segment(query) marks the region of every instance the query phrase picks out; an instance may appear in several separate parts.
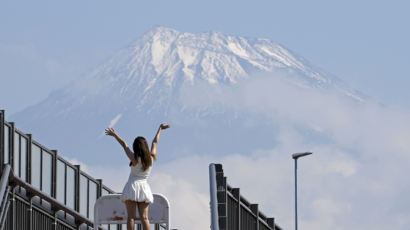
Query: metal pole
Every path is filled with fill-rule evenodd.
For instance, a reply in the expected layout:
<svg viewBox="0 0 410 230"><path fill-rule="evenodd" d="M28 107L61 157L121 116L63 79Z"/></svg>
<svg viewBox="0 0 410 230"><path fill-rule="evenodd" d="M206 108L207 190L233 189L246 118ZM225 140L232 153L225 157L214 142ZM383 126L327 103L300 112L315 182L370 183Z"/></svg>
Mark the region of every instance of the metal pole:
<svg viewBox="0 0 410 230"><path fill-rule="evenodd" d="M295 160L295 170L294 174L295 178L295 230L299 229L298 228L297 213L297 158L293 160Z"/></svg>
<svg viewBox="0 0 410 230"><path fill-rule="evenodd" d="M295 160L295 164L294 169L295 170L294 174L295 178L295 230L299 229L298 228L297 208L297 160L300 156L301 157L307 156L312 154L312 152L306 152L302 153L296 153L292 154L292 158Z"/></svg>

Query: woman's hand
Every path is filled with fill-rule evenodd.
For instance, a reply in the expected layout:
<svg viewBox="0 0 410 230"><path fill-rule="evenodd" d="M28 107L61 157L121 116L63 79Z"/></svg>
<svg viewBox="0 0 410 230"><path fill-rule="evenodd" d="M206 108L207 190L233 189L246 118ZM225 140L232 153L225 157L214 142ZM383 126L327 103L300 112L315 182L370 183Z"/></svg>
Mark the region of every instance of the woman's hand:
<svg viewBox="0 0 410 230"><path fill-rule="evenodd" d="M170 128L170 125L166 123L162 123L160 126L160 129L164 130Z"/></svg>
<svg viewBox="0 0 410 230"><path fill-rule="evenodd" d="M110 127L105 129L105 134L109 136L114 136L112 137L116 136L116 133L114 129Z"/></svg>
<svg viewBox="0 0 410 230"><path fill-rule="evenodd" d="M156 151L157 147L159 138L162 130L164 130L170 128L170 125L166 123L162 123L159 128L156 135L153 140L152 142L151 149L151 154L152 156L156 161L157 155Z"/></svg>

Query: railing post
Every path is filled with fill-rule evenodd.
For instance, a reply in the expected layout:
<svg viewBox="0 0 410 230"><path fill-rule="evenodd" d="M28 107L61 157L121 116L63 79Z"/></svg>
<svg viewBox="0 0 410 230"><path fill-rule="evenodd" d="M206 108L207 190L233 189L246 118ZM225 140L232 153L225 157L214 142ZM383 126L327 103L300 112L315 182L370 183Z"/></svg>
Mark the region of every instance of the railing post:
<svg viewBox="0 0 410 230"><path fill-rule="evenodd" d="M275 218L271 217L273 218L269 218L268 217L267 222L269 226L269 228L270 226L272 230L275 230Z"/></svg>
<svg viewBox="0 0 410 230"><path fill-rule="evenodd" d="M254 229L259 230L259 215L258 204L251 204L250 207L251 210L256 217L256 228Z"/></svg>
<svg viewBox="0 0 410 230"><path fill-rule="evenodd" d="M97 181L97 199L102 196L103 182L103 180L101 179L96 179Z"/></svg>
<svg viewBox="0 0 410 230"><path fill-rule="evenodd" d="M56 187L57 185L56 180L57 176L56 175L57 170L56 172L57 164L57 160L58 150L52 150L53 154L54 153L52 157L53 157L52 162L52 187L51 196L55 198L56 198L56 193L57 189Z"/></svg>
<svg viewBox="0 0 410 230"><path fill-rule="evenodd" d="M10 122L10 126L11 124L9 139L10 139L9 144L9 163L14 173L18 175L18 173L15 168L14 165L14 155L15 149L14 151L15 143L14 145L15 139L15 124L14 122Z"/></svg>
<svg viewBox="0 0 410 230"><path fill-rule="evenodd" d="M4 134L4 126L5 116L5 112L4 110L0 110L0 172L4 171L3 170L4 160Z"/></svg>
<svg viewBox="0 0 410 230"><path fill-rule="evenodd" d="M80 207L79 203L80 201L79 197L80 191L80 165L74 165L75 169L76 167L75 174L75 210L78 212L80 212L79 207Z"/></svg>
<svg viewBox="0 0 410 230"><path fill-rule="evenodd" d="M27 134L28 138L27 156L27 165L26 176L27 182L31 184L32 183L31 176L32 178L31 171L32 153L32 134Z"/></svg>

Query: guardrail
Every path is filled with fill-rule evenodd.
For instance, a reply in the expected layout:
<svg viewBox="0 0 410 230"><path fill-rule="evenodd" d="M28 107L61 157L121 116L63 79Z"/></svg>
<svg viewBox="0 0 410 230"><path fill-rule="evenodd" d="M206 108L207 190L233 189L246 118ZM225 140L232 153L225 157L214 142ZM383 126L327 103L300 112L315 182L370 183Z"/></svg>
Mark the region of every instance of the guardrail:
<svg viewBox="0 0 410 230"><path fill-rule="evenodd" d="M94 216L94 205L96 201L100 196L114 193L114 191L104 185L102 179L96 179L84 172L79 165L73 165L59 155L57 150L51 150L36 141L31 134L27 134L17 129L14 122L7 122L5 119L5 111L0 109L0 172L4 172L5 164L10 164L16 182L21 188L14 198L19 200L30 208L40 206L40 209L45 210L44 215L48 215L53 212L50 203L47 199L51 198L52 202L56 201L60 204L79 214L88 220L84 222L83 226L87 225L85 229L91 229ZM27 204L24 189L41 192L37 194L47 195L50 198L38 198L34 197L34 203L30 200ZM70 224L78 225L74 217L68 212L63 216ZM120 225L111 225L106 228L111 230L124 229L126 228ZM159 225L154 227L159 230ZM14 190L10 192L14 195Z"/></svg>
<svg viewBox="0 0 410 230"><path fill-rule="evenodd" d="M80 166L72 164L60 156L57 150L51 150L34 140L31 134L27 134L17 129L14 122L7 122L5 119L5 111L0 109L0 171L3 171L4 164L10 164L15 177L56 200L60 203L79 213L83 216L93 221L94 215L94 204L98 197L102 195L115 193L110 189L103 185L102 179L96 179L81 170ZM40 202L44 208L49 209L47 202ZM111 229L116 229L120 226L112 226Z"/></svg>
<svg viewBox="0 0 410 230"><path fill-rule="evenodd" d="M3 171L0 183L0 203L7 202L7 198L8 194L6 194L7 187L8 187L10 182L17 189L16 185L22 189L23 187L30 201L35 196L47 202L51 205L51 209L55 212L62 211L72 216L76 219L76 222L80 224L84 223L87 225L92 227L94 225L93 222L76 211L71 209L57 200L51 197L47 194L39 190L33 186L21 180L20 178L16 177L11 169L10 165L6 164ZM7 209L1 211L4 212L4 215L7 215ZM1 223L1 227L3 227L4 223ZM5 218L1 215L2 219Z"/></svg>
<svg viewBox="0 0 410 230"><path fill-rule="evenodd" d="M211 229L214 230L282 230L282 228L275 224L275 220L273 217L269 218L264 215L259 209L257 204L252 204L245 199L240 193L240 188L233 188L227 184L227 177L224 176L223 169L221 164L210 164L209 167L210 183L211 205Z"/></svg>

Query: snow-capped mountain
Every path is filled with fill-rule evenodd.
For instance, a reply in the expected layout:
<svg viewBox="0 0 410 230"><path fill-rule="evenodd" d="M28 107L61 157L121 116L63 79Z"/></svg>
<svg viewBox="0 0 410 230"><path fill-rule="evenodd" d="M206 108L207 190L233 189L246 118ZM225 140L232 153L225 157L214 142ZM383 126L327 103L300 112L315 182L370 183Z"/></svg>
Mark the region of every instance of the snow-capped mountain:
<svg viewBox="0 0 410 230"><path fill-rule="evenodd" d="M269 75L273 78L281 78L302 88L331 90L357 101L363 100L359 94L346 86L336 78L310 65L307 61L281 46L267 39L249 38L225 35L217 32L193 34L162 27L157 27L145 34L130 45L124 48L84 77L53 93L41 103L28 108L12 117L22 129L31 131L57 148L69 151L71 155L75 152L93 151L94 147L89 147L89 141L97 139L104 128L115 118L124 124L142 120L144 124L138 128L150 129L163 120L171 120L181 124L180 135L182 140L185 131L196 125L194 121L188 122L185 118L199 115L209 121L201 124L205 127L221 128L225 121L230 122L236 119L242 122L250 117L234 110L205 103L192 109L187 103L192 95L196 94L193 101L209 97L215 97L215 92L222 92L226 89L261 75ZM199 134L196 138L190 134L193 142L197 139L203 139L203 150L213 141ZM134 125L122 126L127 134L132 136ZM259 125L254 125L249 129L258 129ZM193 151L188 147L186 151Z"/></svg>

